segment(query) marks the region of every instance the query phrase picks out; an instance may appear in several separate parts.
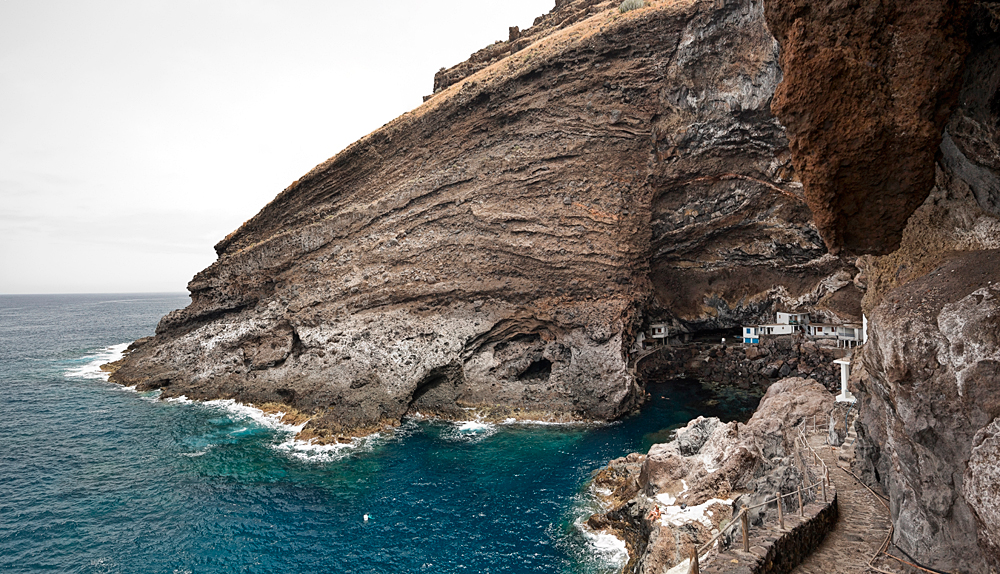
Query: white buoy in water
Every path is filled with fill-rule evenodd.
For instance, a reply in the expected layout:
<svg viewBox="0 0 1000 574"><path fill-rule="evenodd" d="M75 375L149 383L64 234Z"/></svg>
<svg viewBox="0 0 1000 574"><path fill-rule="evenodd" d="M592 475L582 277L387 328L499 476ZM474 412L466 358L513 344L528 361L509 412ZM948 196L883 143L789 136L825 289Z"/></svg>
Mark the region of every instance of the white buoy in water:
<svg viewBox="0 0 1000 574"><path fill-rule="evenodd" d="M369 521L369 516L368 514L364 514L363 519L365 522Z"/></svg>

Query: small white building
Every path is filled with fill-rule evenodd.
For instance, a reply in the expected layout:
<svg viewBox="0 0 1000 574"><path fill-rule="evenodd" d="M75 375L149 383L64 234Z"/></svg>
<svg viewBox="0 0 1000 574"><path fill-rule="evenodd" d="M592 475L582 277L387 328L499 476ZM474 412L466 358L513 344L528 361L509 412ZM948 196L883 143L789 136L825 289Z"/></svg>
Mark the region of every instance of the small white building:
<svg viewBox="0 0 1000 574"><path fill-rule="evenodd" d="M660 324L650 324L650 338L657 339L663 339L667 338L668 334L668 324L658 323Z"/></svg>
<svg viewBox="0 0 1000 574"><path fill-rule="evenodd" d="M758 344L760 335L758 326L742 326L742 338L744 344Z"/></svg>
<svg viewBox="0 0 1000 574"><path fill-rule="evenodd" d="M807 325L807 335L814 337L828 337L833 338L837 337L837 325L831 324L817 323Z"/></svg>
<svg viewBox="0 0 1000 574"><path fill-rule="evenodd" d="M808 313L792 313L776 312L776 322L779 324L787 324L801 327L810 324L810 318Z"/></svg>
<svg viewBox="0 0 1000 574"><path fill-rule="evenodd" d="M863 329L862 325L854 324L846 324L837 327L837 331L838 347L851 348L857 347L863 341Z"/></svg>
<svg viewBox="0 0 1000 574"><path fill-rule="evenodd" d="M794 333L797 326L789 324L777 323L775 324L767 324L759 326L759 331L761 335L789 335Z"/></svg>

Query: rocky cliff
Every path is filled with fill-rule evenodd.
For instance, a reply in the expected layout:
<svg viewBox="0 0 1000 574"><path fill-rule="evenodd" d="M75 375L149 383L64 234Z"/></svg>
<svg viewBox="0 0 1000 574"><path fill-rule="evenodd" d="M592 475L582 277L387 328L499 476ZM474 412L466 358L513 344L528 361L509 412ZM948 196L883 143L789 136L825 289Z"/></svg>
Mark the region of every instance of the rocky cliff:
<svg viewBox="0 0 1000 574"><path fill-rule="evenodd" d="M934 183L934 164L943 130L958 96L967 45L969 0L889 0L884 2L775 0L767 2L767 22L782 46L781 64L786 78L776 91L773 109L788 131L794 164L800 176L817 225L831 250L883 254L896 250L908 218L925 199Z"/></svg>
<svg viewBox="0 0 1000 574"><path fill-rule="evenodd" d="M981 572L1000 566L1000 479L1000 434L1000 282L1000 251L974 251L950 260L932 272L889 293L873 314L869 340L862 358L868 375L857 379L862 427L867 456L858 464L888 492L896 530L893 543L924 564L946 571Z"/></svg>
<svg viewBox="0 0 1000 574"><path fill-rule="evenodd" d="M928 197L908 220L899 249L885 256L859 260L868 288L863 305L870 318L869 339L853 378L860 400L860 441L866 456L857 464L871 481L880 484L889 495L895 527L894 544L920 562L945 571L992 572L1000 571L1000 515L997 510L1000 458L996 437L1000 411L997 400L1000 383L1000 308L996 294L1000 279L1000 142L1000 3L977 3L972 6L968 32L969 50L957 105L948 120L934 167L935 180Z"/></svg>
<svg viewBox="0 0 1000 574"><path fill-rule="evenodd" d="M333 439L396 424L406 413L559 419L611 419L635 407L643 396L628 366L628 350L649 317L671 322L675 331L727 327L769 316L776 304L791 308L816 305L838 293L858 299L851 263L827 254L796 181L784 129L769 112L772 95L781 78L777 44L766 28L762 3L747 0L665 0L622 14L614 2L562 2L534 28L518 34L529 43L466 67L420 107L367 136L293 183L252 219L217 245L218 260L190 281L191 305L162 319L155 337L129 354L112 377L116 382L196 398L230 397L253 404L273 404L311 418L303 436Z"/></svg>
<svg viewBox="0 0 1000 574"><path fill-rule="evenodd" d="M894 531L892 551L941 570L984 573L1000 571L998 407L1000 353L997 287L1000 283L1000 218L1000 4L995 2L815 3L776 0L767 3L766 16L781 45L784 82L778 87L772 108L787 128L792 159L823 238L833 251L873 254L857 260L863 272L853 280L866 293L863 306L870 319L869 340L858 356L852 381L860 401L858 470L889 494Z"/></svg>
<svg viewBox="0 0 1000 574"><path fill-rule="evenodd" d="M613 1L559 0L551 13L438 75L429 101L317 166L216 247L219 259L190 282L192 305L163 318L153 339L136 345L112 375L116 382L197 398L227 397L295 412L309 421L303 436L331 440L391 426L413 411L449 416L611 419L635 407L644 396L630 369L629 348L649 319L668 322L675 332L718 329L767 318L776 307L853 318L863 290L872 338L856 362L864 470L891 496L896 545L927 565L978 572L1000 569L997 497L999 363L996 250L1000 248L1000 13L998 2L951 0L810 3L799 0L658 0L622 15Z"/></svg>

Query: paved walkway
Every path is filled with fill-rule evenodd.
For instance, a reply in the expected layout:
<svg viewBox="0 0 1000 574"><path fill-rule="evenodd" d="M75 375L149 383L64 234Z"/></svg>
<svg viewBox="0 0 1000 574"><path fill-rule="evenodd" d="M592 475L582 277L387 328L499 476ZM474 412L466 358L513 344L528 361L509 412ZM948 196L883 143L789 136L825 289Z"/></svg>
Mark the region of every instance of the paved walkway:
<svg viewBox="0 0 1000 574"><path fill-rule="evenodd" d="M853 477L836 466L848 467L853 455L853 430L846 444L850 444L851 448L831 450L825 443L825 435L821 433L810 437L810 443L830 468L830 477L838 494L839 519L832 531L828 533L818 549L814 552L794 570L792 574L858 574L876 572L868 567L868 563L884 542L890 526L888 512L873 494Z"/></svg>

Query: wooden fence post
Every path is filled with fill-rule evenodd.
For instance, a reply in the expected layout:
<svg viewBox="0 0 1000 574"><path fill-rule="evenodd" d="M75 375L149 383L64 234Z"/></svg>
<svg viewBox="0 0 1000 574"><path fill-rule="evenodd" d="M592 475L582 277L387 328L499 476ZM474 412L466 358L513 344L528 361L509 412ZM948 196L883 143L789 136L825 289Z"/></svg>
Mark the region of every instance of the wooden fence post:
<svg viewBox="0 0 1000 574"><path fill-rule="evenodd" d="M827 485L825 479L824 479L820 481L821 485L822 494L823 498L823 502L826 503L828 502L827 497Z"/></svg>
<svg viewBox="0 0 1000 574"><path fill-rule="evenodd" d="M743 541L743 550L748 553L750 551L749 538L749 519L747 506L744 504L741 511L742 515L741 518L741 522Z"/></svg>
<svg viewBox="0 0 1000 574"><path fill-rule="evenodd" d="M797 487L797 493L798 501L799 505L800 517L804 517L804 508L801 491L801 486Z"/></svg>
<svg viewBox="0 0 1000 574"><path fill-rule="evenodd" d="M690 559L691 563L690 570L689 569L690 574L700 574L699 561L698 552L697 548L693 547L692 546Z"/></svg>
<svg viewBox="0 0 1000 574"><path fill-rule="evenodd" d="M777 509L778 513L779 527L781 530L785 530L785 526L783 512L783 497L779 488L778 495L778 500L777 498L778 505Z"/></svg>

